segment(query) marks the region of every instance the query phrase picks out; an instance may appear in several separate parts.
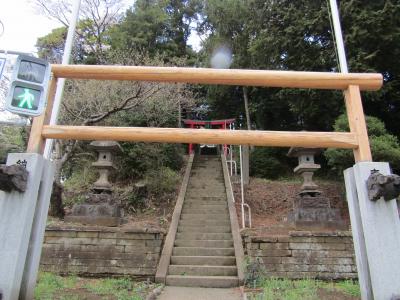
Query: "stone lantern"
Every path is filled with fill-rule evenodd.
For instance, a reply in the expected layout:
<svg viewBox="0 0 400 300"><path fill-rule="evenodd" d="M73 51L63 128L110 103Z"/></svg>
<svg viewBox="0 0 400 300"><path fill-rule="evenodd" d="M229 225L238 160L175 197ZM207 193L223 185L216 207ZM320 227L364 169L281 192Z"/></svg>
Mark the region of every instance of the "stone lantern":
<svg viewBox="0 0 400 300"><path fill-rule="evenodd" d="M331 208L329 197L324 196L318 188L318 185L312 181L314 172L320 169L320 165L315 163L314 158L315 155L321 152L321 149L305 148L301 148L291 147L288 153L288 156L298 158L298 166L294 169L294 173L303 177L303 182L301 186L300 191L293 201L293 210L289 215L289 220L293 222L296 227L330 227L340 228L344 226L344 223L341 218L339 209Z"/></svg>
<svg viewBox="0 0 400 300"><path fill-rule="evenodd" d="M113 162L113 157L114 153L123 151L117 142L111 141L94 141L90 143L89 147L98 152L98 158L96 162L92 163L92 165L96 171L98 171L99 175L99 179L93 184L93 190L97 192L109 192L112 190L112 186L108 179L109 174L111 170L115 169Z"/></svg>
<svg viewBox="0 0 400 300"><path fill-rule="evenodd" d="M322 193L318 190L318 186L314 183L312 179L314 172L320 169L320 165L314 162L314 156L322 151L321 149L305 148L297 148L291 147L288 153L289 157L298 157L298 166L294 169L294 173L303 177L303 183L301 187L301 191L300 194L305 195L305 194L312 195L317 195Z"/></svg>
<svg viewBox="0 0 400 300"><path fill-rule="evenodd" d="M73 206L71 214L65 217L65 222L76 222L89 225L110 226L120 226L122 219L120 206L116 202L112 190L112 184L107 180L111 170L115 169L113 162L113 155L117 152L121 152L122 149L118 143L113 141L95 141L90 144L90 147L98 152L98 158L96 162L92 163L92 167L99 173L99 178L93 185L90 192L86 195L85 203L81 204L76 204Z"/></svg>

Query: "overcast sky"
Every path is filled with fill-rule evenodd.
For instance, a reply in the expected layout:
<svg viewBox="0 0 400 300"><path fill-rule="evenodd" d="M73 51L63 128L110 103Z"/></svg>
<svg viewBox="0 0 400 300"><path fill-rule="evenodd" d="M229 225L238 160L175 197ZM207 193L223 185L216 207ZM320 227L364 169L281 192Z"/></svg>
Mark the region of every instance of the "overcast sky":
<svg viewBox="0 0 400 300"><path fill-rule="evenodd" d="M44 16L38 14L35 10L31 0L2 0L0 6L0 20L4 25L4 33L1 24L0 27L0 50L11 50L23 52L32 52L36 53L35 45L37 38L45 35L51 32L52 29L62 26L58 21L51 20ZM194 36L189 37L189 44L193 45L195 49L198 49L200 41ZM125 1L128 3L132 3L132 1Z"/></svg>
<svg viewBox="0 0 400 300"><path fill-rule="evenodd" d="M46 35L53 29L61 26L58 22L51 20L44 16L36 14L32 3L28 0L4 0L0 5L0 20L4 26L4 33L2 28L0 25L0 50L11 50L25 52L36 52L36 48L34 46L38 37Z"/></svg>
<svg viewBox="0 0 400 300"><path fill-rule="evenodd" d="M58 22L50 19L45 16L38 14L35 10L32 0L0 0L0 50L24 52L33 54L37 52L35 45L38 37L44 36L51 32L52 29L63 26ZM189 38L189 44L193 45L195 50L199 50L200 46L200 39L195 35ZM4 102L0 100L0 121L5 118L7 118L12 114L2 111ZM5 69L5 74L12 67L13 61L9 55ZM126 0L126 7L132 4L133 0ZM5 55L0 53L0 57L5 57Z"/></svg>

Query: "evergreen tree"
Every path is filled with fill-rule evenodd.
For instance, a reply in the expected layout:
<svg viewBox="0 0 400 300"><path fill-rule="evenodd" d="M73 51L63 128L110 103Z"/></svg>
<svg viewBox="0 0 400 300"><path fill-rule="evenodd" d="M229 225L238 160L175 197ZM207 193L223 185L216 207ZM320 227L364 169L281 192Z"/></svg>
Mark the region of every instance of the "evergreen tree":
<svg viewBox="0 0 400 300"><path fill-rule="evenodd" d="M121 49L127 51L137 51L146 52L153 56L157 54L167 57L184 57L188 55L193 55L193 51L188 47L187 42L189 36L191 32L191 23L196 18L200 1L194 0L137 0L132 8L127 11L124 19L119 25L115 26L110 35L113 49Z"/></svg>

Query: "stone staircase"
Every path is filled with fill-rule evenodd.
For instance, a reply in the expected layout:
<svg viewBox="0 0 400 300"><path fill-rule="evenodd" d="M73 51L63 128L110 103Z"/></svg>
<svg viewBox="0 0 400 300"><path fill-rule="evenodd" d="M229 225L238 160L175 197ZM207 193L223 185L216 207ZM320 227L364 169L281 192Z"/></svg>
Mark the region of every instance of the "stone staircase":
<svg viewBox="0 0 400 300"><path fill-rule="evenodd" d="M234 243L231 229L231 225L221 160L220 156L197 156L194 160L178 225L169 265L165 282L167 285L199 287L233 287L239 285L238 271L236 261Z"/></svg>

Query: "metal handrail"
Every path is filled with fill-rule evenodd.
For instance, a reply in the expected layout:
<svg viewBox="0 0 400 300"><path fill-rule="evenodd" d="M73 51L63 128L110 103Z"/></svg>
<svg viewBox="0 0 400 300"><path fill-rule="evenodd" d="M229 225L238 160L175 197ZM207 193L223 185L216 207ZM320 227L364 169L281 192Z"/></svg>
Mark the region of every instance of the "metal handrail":
<svg viewBox="0 0 400 300"><path fill-rule="evenodd" d="M251 229L251 211L250 207L244 200L244 191L243 174L243 170L242 151L242 145L239 146L240 152L240 164L241 182L241 203L242 221L242 228L246 228L245 221L245 213L244 206L248 207L249 216L248 221L249 219L249 226Z"/></svg>
<svg viewBox="0 0 400 300"><path fill-rule="evenodd" d="M233 176L233 170L234 170L234 174L237 175L237 164L235 160L228 160L226 161L227 165L229 162L230 166L230 176ZM234 165L234 168L233 167Z"/></svg>
<svg viewBox="0 0 400 300"><path fill-rule="evenodd" d="M252 226L251 208L250 207L244 200L244 188L243 184L242 153L242 146L240 145L240 162L241 184L241 208L242 224L242 228L246 228L245 215L245 207L247 208L248 214L248 223L250 229ZM226 160L227 168L228 166L228 161L230 164L230 171L231 169L230 175L228 171L228 180L231 187L231 192L233 201L235 204L235 200L231 178L233 174L232 166L235 165L235 175L237 175L237 166L236 162L233 158L233 153L232 149L233 145L229 145L229 146L224 154L225 154L225 159L229 154L230 156L230 160ZM230 130L235 130L234 126L230 126Z"/></svg>
<svg viewBox="0 0 400 300"><path fill-rule="evenodd" d="M231 189L230 189L233 202L234 203L235 203L235 199L233 191L233 188L231 180L229 173L228 174L228 179Z"/></svg>

